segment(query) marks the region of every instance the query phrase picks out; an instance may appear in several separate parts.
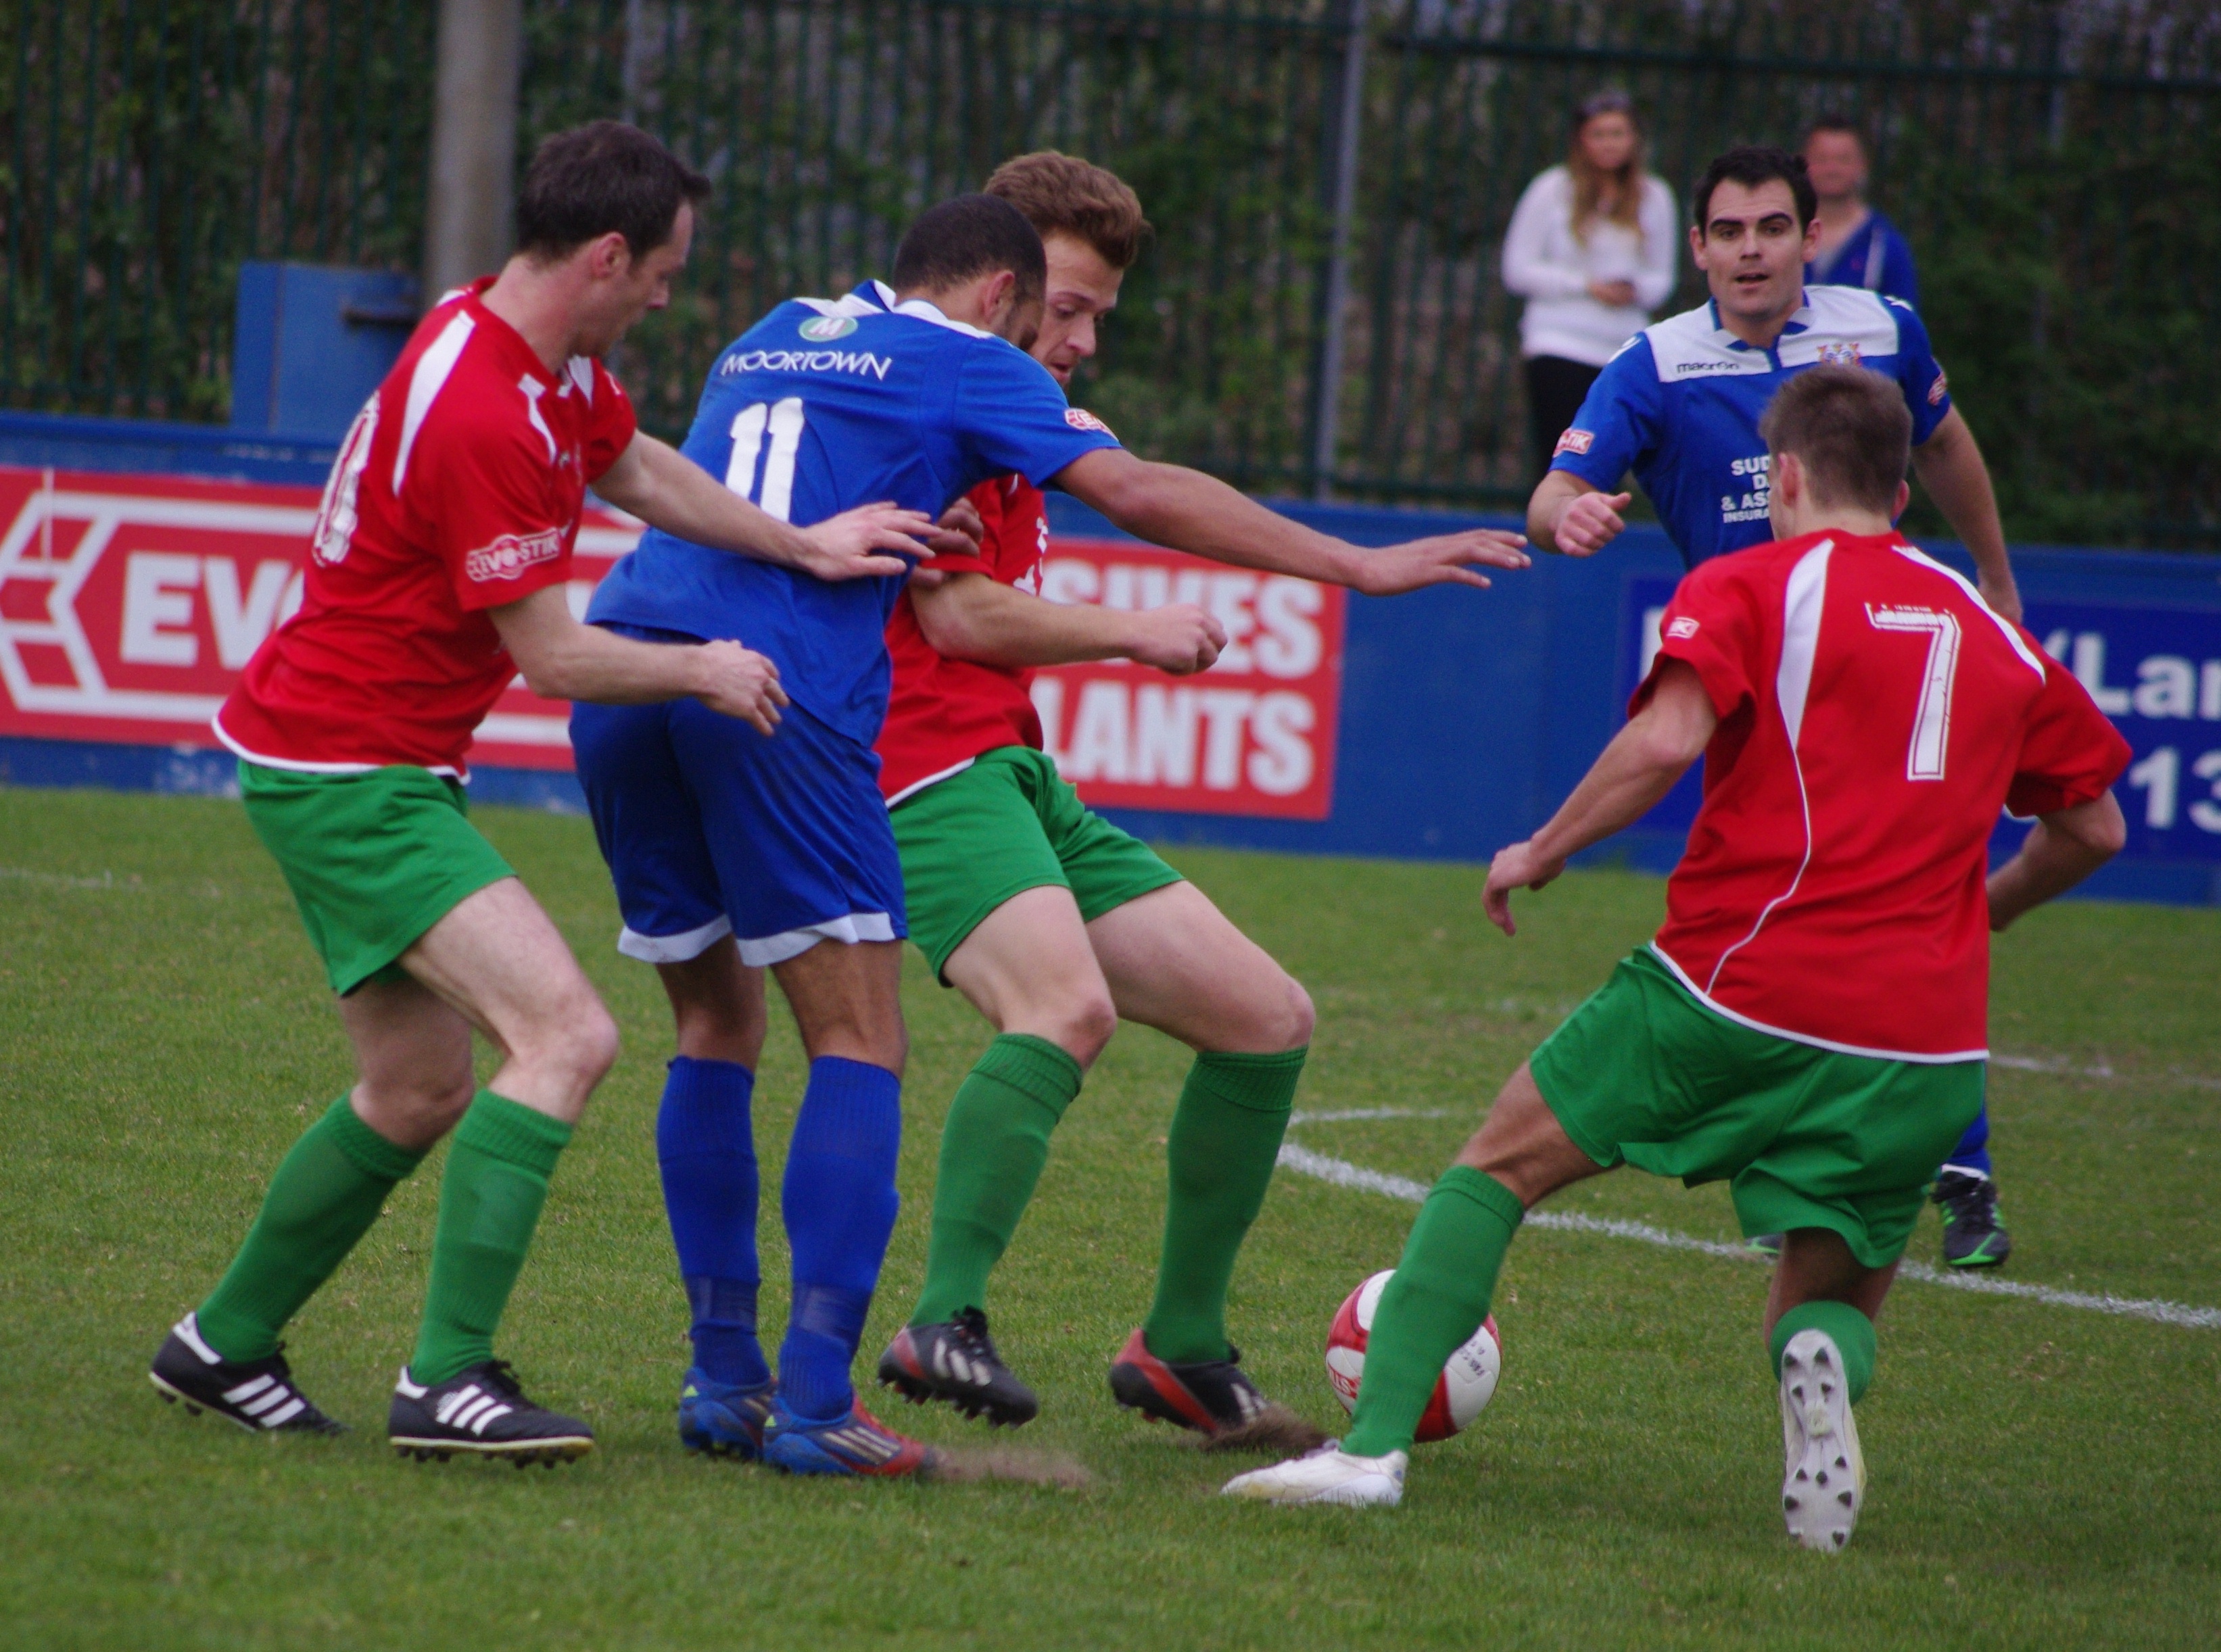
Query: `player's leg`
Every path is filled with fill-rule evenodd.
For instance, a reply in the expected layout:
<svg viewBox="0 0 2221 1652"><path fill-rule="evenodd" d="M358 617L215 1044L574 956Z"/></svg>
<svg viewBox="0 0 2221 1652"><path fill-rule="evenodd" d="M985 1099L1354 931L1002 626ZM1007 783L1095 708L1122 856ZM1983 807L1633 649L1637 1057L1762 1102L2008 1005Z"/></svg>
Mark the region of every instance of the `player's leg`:
<svg viewBox="0 0 2221 1652"><path fill-rule="evenodd" d="M1314 1011L1304 990L1190 882L1152 886L1093 915L1088 932L1121 1016L1158 1027L1197 1050L1167 1136L1167 1219L1152 1309L1111 1368L1113 1393L1145 1413L1217 1434L1262 1418L1267 1402L1242 1372L1227 1332L1224 1306L1236 1256L1269 1188L1309 1045ZM1067 836L1067 867L1091 907L1125 893L1114 881L1148 885L1168 871L1152 852L1092 815Z"/></svg>
<svg viewBox="0 0 2221 1652"><path fill-rule="evenodd" d="M396 1448L421 1456L459 1451L550 1462L591 1450L593 1437L583 1424L531 1403L506 1364L493 1356L493 1337L528 1252L556 1164L587 1100L617 1055L617 1029L552 921L513 877L480 888L445 915L410 946L401 961L412 976L466 1018L503 1055L493 1077L476 1093L454 1133L444 1172L426 1304L415 1351L397 1383L388 1429Z"/></svg>
<svg viewBox="0 0 2221 1652"><path fill-rule="evenodd" d="M242 762L239 770L245 813L285 877L356 1046L358 1084L310 1128L274 1175L253 1231L214 1295L177 1328L158 1356L153 1379L160 1390L209 1404L233 1419L258 1429L316 1427L323 1419L294 1393L282 1394L278 1331L366 1231L393 1186L410 1171L471 1094L469 1029L454 1010L410 979L396 961L416 938L473 893L514 874L467 822L462 788L420 769L397 765L347 776L303 775ZM217 1382L226 1370L254 1365L253 1375Z"/></svg>
<svg viewBox="0 0 2221 1652"><path fill-rule="evenodd" d="M766 1029L763 971L743 964L735 941L724 935L694 959L656 966L677 1024L677 1053L669 1063L655 1131L666 1207L691 1312L694 1359L682 1383L679 1411L680 1438L690 1449L749 1458L758 1456L773 1385L757 1335L759 1170L751 1125L754 1079Z"/></svg>
<svg viewBox="0 0 2221 1652"><path fill-rule="evenodd" d="M891 819L902 858L910 935L942 980L962 991L998 1034L956 1089L943 1126L923 1287L911 1316L879 1361L879 1378L914 1400L941 1400L996 1424L1022 1424L1038 1412L1037 1398L1003 1362L988 1331L985 1308L990 1275L1011 1241L1048 1159L1051 1134L1079 1090L1083 1075L1115 1030L1117 1015L1081 916L1042 821L1037 798L1056 778L1041 754L1013 747L994 752L898 806Z"/></svg>
<svg viewBox="0 0 2221 1652"><path fill-rule="evenodd" d="M1785 1465L1781 1510L1789 1531L1808 1548L1835 1553L1847 1545L1864 1499L1865 1468L1853 1413L1874 1376L1877 1350L1875 1320L1922 1207L1930 1164L1948 1150L1981 1105L1982 1063L1911 1064L1780 1043L1783 1062L1796 1062L1795 1105L1772 1136L1731 1181L1731 1194L1746 1231L1766 1226L1786 1234L1765 1316L1768 1354L1779 1383Z"/></svg>
<svg viewBox="0 0 2221 1652"><path fill-rule="evenodd" d="M765 1434L765 1460L790 1473L895 1475L932 1473L936 1462L931 1450L879 1424L856 1398L850 1374L899 1205L895 1180L900 1132L900 1087L907 1046L899 1001L901 963L898 941L822 942L772 968L793 1012L811 1063L789 1150L780 1200L791 1255L792 1289L787 1330L779 1352L777 1394Z"/></svg>
<svg viewBox="0 0 2221 1652"><path fill-rule="evenodd" d="M1990 1126L1986 1104L1943 1164L1936 1178L1932 1197L1943 1212L1945 1225L1943 1250L1947 1265L1975 1269L1999 1267L2009 1257L2012 1243L2009 1232L2003 1228L1998 1206L1998 1188L1989 1150Z"/></svg>
<svg viewBox="0 0 2221 1652"><path fill-rule="evenodd" d="M396 969L339 1000L340 1013L356 1053L359 1082L310 1126L277 1168L252 1229L214 1292L176 1327L157 1356L151 1375L159 1391L196 1409L204 1406L247 1427L326 1432L338 1430L295 1388L279 1349L281 1331L374 1223L391 1192L467 1107L473 1090L470 1025L444 1002Z"/></svg>
<svg viewBox="0 0 2221 1652"><path fill-rule="evenodd" d="M755 1336L759 1181L750 1109L764 1025L762 970L744 964L733 938L726 890L710 837L739 833L759 806L741 789L761 737L746 726L684 703L629 707L574 706L571 737L600 850L610 870L623 923L618 951L654 966L673 1009L678 1050L668 1068L656 1128L665 1204L689 1311L695 1358L681 1380L677 1414L680 1439L689 1449L749 1457L758 1455L770 1397L770 1376ZM732 848L738 881L748 877L744 844Z"/></svg>
<svg viewBox="0 0 2221 1652"><path fill-rule="evenodd" d="M1527 1208L1558 1189L1611 1168L1574 1143L1540 1089L1530 1064L1523 1064L1502 1089L1487 1119L1430 1193L1378 1306L1367 1340L1363 1375L1351 1428L1337 1447L1237 1477L1224 1488L1229 1494L1280 1503L1390 1504L1400 1501L1404 1473L1417 1427L1448 1359L1486 1319L1501 1265Z"/></svg>

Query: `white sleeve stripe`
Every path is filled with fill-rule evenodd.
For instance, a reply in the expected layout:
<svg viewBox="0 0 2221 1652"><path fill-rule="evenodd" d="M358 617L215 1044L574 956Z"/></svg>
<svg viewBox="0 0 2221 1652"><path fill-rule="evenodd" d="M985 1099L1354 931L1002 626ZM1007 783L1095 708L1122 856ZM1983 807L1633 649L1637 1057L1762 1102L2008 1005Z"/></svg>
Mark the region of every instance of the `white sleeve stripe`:
<svg viewBox="0 0 2221 1652"><path fill-rule="evenodd" d="M399 499L414 443L434 402L450 376L476 327L473 318L466 310L458 312L417 360L411 375L402 431L393 467L392 489L394 498Z"/></svg>

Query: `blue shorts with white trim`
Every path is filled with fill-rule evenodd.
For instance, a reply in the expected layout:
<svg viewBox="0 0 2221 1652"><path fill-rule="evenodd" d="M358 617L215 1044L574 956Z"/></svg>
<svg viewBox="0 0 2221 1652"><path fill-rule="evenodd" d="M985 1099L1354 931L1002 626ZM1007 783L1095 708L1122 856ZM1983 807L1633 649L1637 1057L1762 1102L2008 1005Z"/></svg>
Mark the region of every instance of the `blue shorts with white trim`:
<svg viewBox="0 0 2221 1652"><path fill-rule="evenodd" d="M652 963L687 962L731 932L749 966L776 965L827 938L847 942L898 940L907 936L899 861L872 751L791 704L773 737L690 699L641 706L573 705L570 734L601 851L612 872L624 925L619 951ZM610 627L646 640L695 640L625 627Z"/></svg>

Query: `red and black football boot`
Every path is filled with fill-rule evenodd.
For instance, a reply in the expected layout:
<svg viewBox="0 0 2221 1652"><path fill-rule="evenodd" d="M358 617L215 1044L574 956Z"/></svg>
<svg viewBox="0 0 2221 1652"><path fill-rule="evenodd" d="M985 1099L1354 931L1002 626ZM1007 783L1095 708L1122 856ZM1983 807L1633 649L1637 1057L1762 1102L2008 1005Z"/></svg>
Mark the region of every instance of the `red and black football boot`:
<svg viewBox="0 0 2221 1652"><path fill-rule="evenodd" d="M1118 1404L1137 1410L1151 1420L1161 1420L1215 1437L1259 1422L1274 1407L1239 1368L1240 1352L1230 1346L1226 1360L1184 1363L1166 1362L1148 1351L1142 1329L1135 1330L1110 1369L1110 1386Z"/></svg>

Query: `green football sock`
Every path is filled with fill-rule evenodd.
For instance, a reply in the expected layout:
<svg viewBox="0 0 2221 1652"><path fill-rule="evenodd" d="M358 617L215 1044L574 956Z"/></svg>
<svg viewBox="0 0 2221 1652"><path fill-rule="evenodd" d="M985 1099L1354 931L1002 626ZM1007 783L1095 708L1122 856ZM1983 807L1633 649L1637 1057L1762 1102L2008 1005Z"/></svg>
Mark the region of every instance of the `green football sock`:
<svg viewBox="0 0 2221 1652"><path fill-rule="evenodd" d="M1016 1231L1048 1158L1050 1135L1081 1087L1084 1075L1078 1061L1055 1044L1029 1034L1004 1034L992 1042L956 1092L945 1123L931 1218L924 1284L910 1324L919 1325L948 1321L967 1307L984 1307L988 1278Z"/></svg>
<svg viewBox="0 0 2221 1652"><path fill-rule="evenodd" d="M419 1384L437 1384L492 1356L492 1337L527 1253L557 1159L573 1132L572 1126L481 1088L451 1139L441 1191L425 1309L409 1374Z"/></svg>
<svg viewBox="0 0 2221 1652"><path fill-rule="evenodd" d="M1495 1179L1461 1164L1448 1170L1433 1188L1412 1229L1398 1269L1381 1294L1367 1339L1362 1380L1354 1419L1342 1448L1354 1456L1376 1456L1411 1448L1416 1430L1448 1358L1486 1318L1501 1263L1524 1213L1518 1198Z"/></svg>
<svg viewBox="0 0 2221 1652"><path fill-rule="evenodd" d="M1771 1365L1778 1381L1786 1345L1798 1332L1809 1329L1822 1331L1834 1341L1843 1359L1847 1393L1854 1406L1863 1398L1870 1384L1877 1356L1877 1337L1873 1321L1853 1306L1836 1300L1811 1300L1789 1309L1777 1322L1769 1339Z"/></svg>
<svg viewBox="0 0 2221 1652"><path fill-rule="evenodd" d="M1168 1195L1165 1233L1154 1303L1143 1327L1144 1346L1159 1359L1179 1364L1228 1358L1225 1305L1236 1255L1262 1204L1274 1169L1308 1048L1267 1054L1198 1053L1175 1111L1167 1142Z"/></svg>
<svg viewBox="0 0 2221 1652"><path fill-rule="evenodd" d="M227 1361L259 1359L274 1350L282 1328L333 1272L377 1219L391 1190L414 1170L424 1154L396 1145L362 1122L344 1094L297 1141L275 1171L253 1225L221 1281L196 1312L202 1337Z"/></svg>

